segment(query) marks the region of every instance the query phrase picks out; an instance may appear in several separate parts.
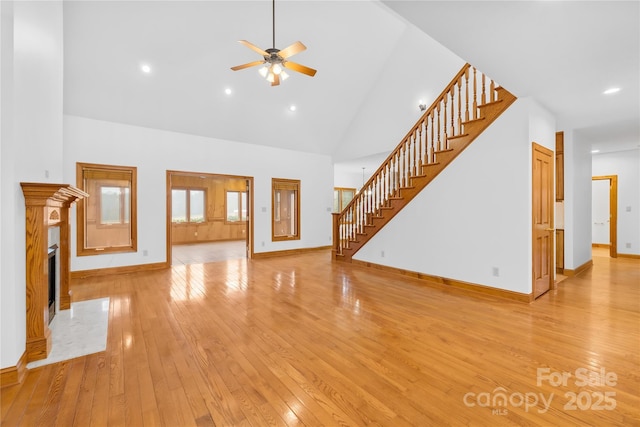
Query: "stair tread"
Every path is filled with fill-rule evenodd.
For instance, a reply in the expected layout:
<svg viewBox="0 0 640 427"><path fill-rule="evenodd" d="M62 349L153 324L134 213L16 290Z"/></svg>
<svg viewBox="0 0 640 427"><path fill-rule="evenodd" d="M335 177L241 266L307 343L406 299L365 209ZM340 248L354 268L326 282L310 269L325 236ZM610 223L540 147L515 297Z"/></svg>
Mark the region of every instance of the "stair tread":
<svg viewBox="0 0 640 427"><path fill-rule="evenodd" d="M442 150L439 150L434 152L435 154L439 154L448 152L455 151L452 149L446 149Z"/></svg>
<svg viewBox="0 0 640 427"><path fill-rule="evenodd" d="M465 134L462 134L454 136L448 137L449 140L459 138L466 137L470 135L467 133L463 133Z"/></svg>
<svg viewBox="0 0 640 427"><path fill-rule="evenodd" d="M478 108L480 108L484 107L498 104L504 101L503 99L498 99L493 101L487 102L481 105L478 105Z"/></svg>
<svg viewBox="0 0 640 427"><path fill-rule="evenodd" d="M469 124L485 120L487 119L483 116L484 117L478 117L474 119L466 120L468 121L463 121L462 124L463 126L467 124Z"/></svg>

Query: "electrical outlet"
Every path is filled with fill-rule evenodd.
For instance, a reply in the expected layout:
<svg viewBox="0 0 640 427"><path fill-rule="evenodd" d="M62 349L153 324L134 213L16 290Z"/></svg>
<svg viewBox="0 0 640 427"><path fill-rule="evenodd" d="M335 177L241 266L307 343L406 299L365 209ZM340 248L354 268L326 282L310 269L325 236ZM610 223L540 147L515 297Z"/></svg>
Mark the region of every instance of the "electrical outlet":
<svg viewBox="0 0 640 427"><path fill-rule="evenodd" d="M383 249L381 252L381 257L384 258L385 256L385 252Z"/></svg>
<svg viewBox="0 0 640 427"><path fill-rule="evenodd" d="M631 243L629 242L628 241L625 245L625 246L627 249L631 248Z"/></svg>
<svg viewBox="0 0 640 427"><path fill-rule="evenodd" d="M147 251L146 249L142 251L143 256L148 256L148 249Z"/></svg>
<svg viewBox="0 0 640 427"><path fill-rule="evenodd" d="M498 267L494 267L493 266L492 271L493 276L498 277L499 277L499 269Z"/></svg>

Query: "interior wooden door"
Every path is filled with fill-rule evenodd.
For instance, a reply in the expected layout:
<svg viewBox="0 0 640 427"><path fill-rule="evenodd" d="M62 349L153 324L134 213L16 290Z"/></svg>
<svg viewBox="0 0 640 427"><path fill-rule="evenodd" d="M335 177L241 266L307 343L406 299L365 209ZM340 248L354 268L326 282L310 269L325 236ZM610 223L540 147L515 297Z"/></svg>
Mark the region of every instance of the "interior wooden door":
<svg viewBox="0 0 640 427"><path fill-rule="evenodd" d="M554 209L553 203L554 199L554 153L550 150L533 142L533 172L532 187L533 253L533 288L534 298L539 297L553 287L554 279Z"/></svg>

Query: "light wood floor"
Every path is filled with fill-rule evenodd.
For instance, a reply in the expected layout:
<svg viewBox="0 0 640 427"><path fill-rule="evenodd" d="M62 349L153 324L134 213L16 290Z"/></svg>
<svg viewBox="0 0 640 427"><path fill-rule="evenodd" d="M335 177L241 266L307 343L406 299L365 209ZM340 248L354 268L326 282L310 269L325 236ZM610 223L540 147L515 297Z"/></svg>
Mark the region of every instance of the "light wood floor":
<svg viewBox="0 0 640 427"><path fill-rule="evenodd" d="M234 241L208 242L203 243L172 245L172 266L182 265L198 264L236 259L246 258L246 242L243 239Z"/></svg>
<svg viewBox="0 0 640 427"><path fill-rule="evenodd" d="M301 425L349 426L542 425L640 426L640 307L640 260L594 257L594 267L581 275L564 280L558 289L529 305L467 294L391 274L330 261L328 252L261 260L240 259L201 265L175 266L169 270L80 280L72 284L73 300L111 297L107 351L31 370L22 385L2 389L2 426L234 426ZM552 383L564 373L570 374L565 384ZM538 368L546 373L538 385ZM547 409L541 398L552 402Z"/></svg>

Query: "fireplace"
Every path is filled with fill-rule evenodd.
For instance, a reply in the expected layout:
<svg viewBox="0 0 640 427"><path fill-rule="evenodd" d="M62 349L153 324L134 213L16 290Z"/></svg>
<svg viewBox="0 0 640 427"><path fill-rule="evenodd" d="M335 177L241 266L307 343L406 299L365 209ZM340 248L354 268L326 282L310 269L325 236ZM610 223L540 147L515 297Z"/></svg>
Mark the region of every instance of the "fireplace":
<svg viewBox="0 0 640 427"><path fill-rule="evenodd" d="M56 305L57 271L56 262L57 264L57 252L58 246L54 244L54 245L48 248L48 313L49 311L48 323L50 324L54 317L56 313Z"/></svg>
<svg viewBox="0 0 640 427"><path fill-rule="evenodd" d="M30 183L21 182L25 200L26 280L26 361L30 362L47 358L51 348L51 332L49 327L52 311L70 309L69 283L70 279L70 231L69 208L77 200L89 196L84 192L68 184ZM55 239L48 234L52 228L60 228L54 232ZM53 253L53 262L50 256L52 246L57 246ZM49 273L51 267L55 268L55 272ZM53 299L50 293L52 289Z"/></svg>

